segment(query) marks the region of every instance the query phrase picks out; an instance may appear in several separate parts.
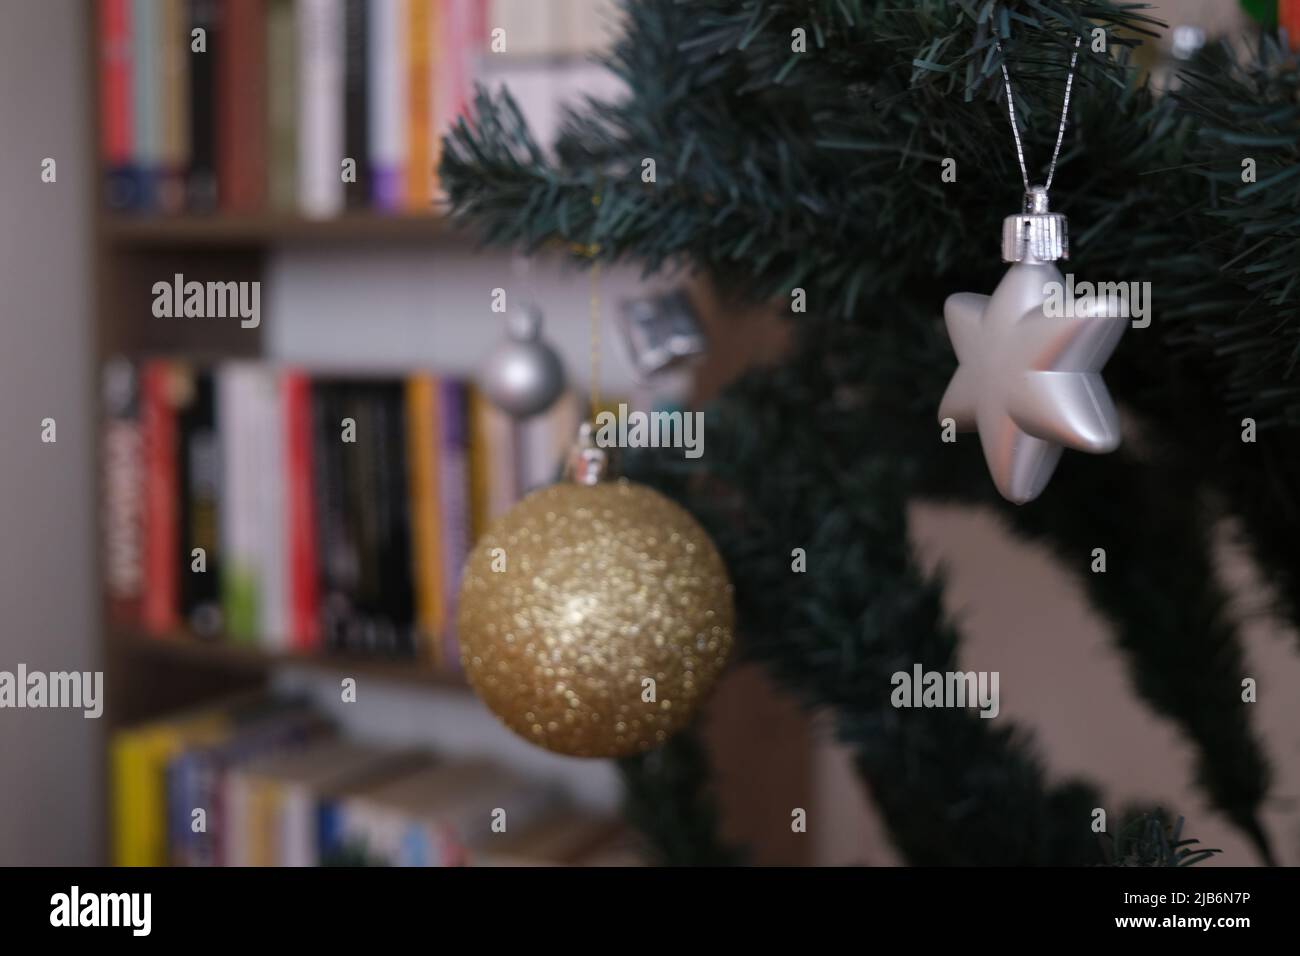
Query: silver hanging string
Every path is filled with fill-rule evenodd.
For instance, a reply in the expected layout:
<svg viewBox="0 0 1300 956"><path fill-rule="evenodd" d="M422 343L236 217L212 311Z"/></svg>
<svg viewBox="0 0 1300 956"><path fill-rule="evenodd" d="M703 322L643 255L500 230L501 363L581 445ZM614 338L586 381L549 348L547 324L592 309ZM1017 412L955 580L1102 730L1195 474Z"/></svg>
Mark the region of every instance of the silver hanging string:
<svg viewBox="0 0 1300 956"><path fill-rule="evenodd" d="M1050 190L1066 126L1081 37L1076 36L1067 79L1057 138L1043 190ZM1015 111L1010 79L1000 40L995 39L995 44L1000 58L1006 93L1008 112L1014 139L1018 161L1026 194L1030 193L1031 189L1025 161L1024 152L1015 116Z"/></svg>

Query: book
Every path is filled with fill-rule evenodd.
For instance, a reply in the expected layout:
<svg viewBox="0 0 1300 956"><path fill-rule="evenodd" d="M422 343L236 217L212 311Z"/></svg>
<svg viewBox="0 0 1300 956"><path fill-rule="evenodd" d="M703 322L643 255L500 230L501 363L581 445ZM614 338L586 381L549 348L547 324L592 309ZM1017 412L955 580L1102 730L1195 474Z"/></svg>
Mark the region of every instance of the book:
<svg viewBox="0 0 1300 956"><path fill-rule="evenodd" d="M178 469L180 509L180 548L176 558L180 572L180 613L191 632L205 639L217 638L224 629L221 602L219 525L218 508L220 469L215 390L212 373L178 365L176 369L178 397Z"/></svg>
<svg viewBox="0 0 1300 956"><path fill-rule="evenodd" d="M376 407L375 417L376 445L374 457L376 468L375 488L377 519L377 550L381 611L377 627L378 651L384 654L407 657L415 654L415 602L412 570L408 470L406 457L405 395L401 382L383 382L374 384Z"/></svg>
<svg viewBox="0 0 1300 956"><path fill-rule="evenodd" d="M251 644L257 641L261 612L261 576L258 537L259 504L256 448L251 436L255 427L255 395L257 366L246 361L220 365L216 373L217 414L221 426L220 437L221 483L220 534L222 561L222 605L227 637L238 643Z"/></svg>
<svg viewBox="0 0 1300 956"><path fill-rule="evenodd" d="M310 651L320 648L320 591L317 559L318 543L316 530L315 471L313 460L314 429L310 378L300 370L285 372L282 382L284 396L287 456L286 495L290 601L289 599L291 643L295 650Z"/></svg>
<svg viewBox="0 0 1300 956"><path fill-rule="evenodd" d="M376 209L391 212L402 208L405 194L405 174L408 69L405 33L408 13L407 0L369 0L369 40L367 92L369 99L367 111L371 201Z"/></svg>
<svg viewBox="0 0 1300 956"><path fill-rule="evenodd" d="M254 832L258 834L265 849L265 865L296 867L319 866L323 861L320 818L338 794L377 784L418 765L425 759L416 751L376 747L333 737L319 739L302 748L280 752L254 759L237 770L251 799Z"/></svg>
<svg viewBox="0 0 1300 956"><path fill-rule="evenodd" d="M344 481L344 510L355 545L358 560L353 597L354 615L345 630L342 650L363 655L377 646L376 622L381 611L378 557L379 519L377 511L375 402L368 383L352 383L344 393L344 414L353 424L356 440L343 443Z"/></svg>
<svg viewBox="0 0 1300 956"><path fill-rule="evenodd" d="M518 454L515 423L507 413L494 406L480 390L476 388L471 391L471 417L474 447L471 456L471 485L474 511L473 538L477 539L490 523L506 513L520 497Z"/></svg>
<svg viewBox="0 0 1300 956"><path fill-rule="evenodd" d="M157 197L160 211L175 215L185 207L186 175L189 163L189 67L190 59L188 22L189 18L188 0L160 0L159 24L161 29L159 54L160 58L159 125L160 137Z"/></svg>
<svg viewBox="0 0 1300 956"><path fill-rule="evenodd" d="M217 173L220 184L220 204L223 211L250 212L261 208L265 201L266 155L266 20L263 0L225 0L222 42L219 52L217 86Z"/></svg>
<svg viewBox="0 0 1300 956"><path fill-rule="evenodd" d="M150 360L144 365L142 388L142 424L145 461L144 570L148 586L143 592L142 623L152 634L172 633L179 625L179 574L178 559L179 541L178 514L179 509L177 463L178 446L173 366L165 360Z"/></svg>
<svg viewBox="0 0 1300 956"><path fill-rule="evenodd" d="M110 745L110 763L112 779L113 859L117 866L161 866L169 863L167 784L166 768L170 760L186 746L196 742L215 739L223 730L226 718L220 710L209 709L118 732Z"/></svg>
<svg viewBox="0 0 1300 956"><path fill-rule="evenodd" d="M346 464L343 420L346 416L347 385L336 381L317 381L312 384L313 450L313 470L315 478L315 506L318 541L318 576L320 591L320 622L322 647L331 652L343 649L356 615L355 601L359 572L359 553L348 506Z"/></svg>
<svg viewBox="0 0 1300 956"><path fill-rule="evenodd" d="M204 866L221 864L225 811L221 790L228 770L268 748L298 745L328 731L330 726L300 699L252 692L223 700L198 712L220 717L220 722L200 739L191 739L170 755L165 766L165 795L168 811L168 858L176 865Z"/></svg>
<svg viewBox="0 0 1300 956"><path fill-rule="evenodd" d="M341 163L343 159L343 126L344 52L342 0L298 0L299 47L299 104L298 151L299 207L307 217L323 218L335 215L343 208L344 198Z"/></svg>
<svg viewBox="0 0 1300 956"><path fill-rule="evenodd" d="M435 101L433 95L434 70L433 65L433 45L437 25L435 0L406 0L407 8L406 48L407 52L406 148L404 208L411 212L430 212L433 196L433 149Z"/></svg>
<svg viewBox="0 0 1300 956"><path fill-rule="evenodd" d="M252 450L255 485L255 525L253 529L256 571L259 588L258 613L254 638L262 646L278 652L292 648L289 593L290 558L287 540L290 520L286 503L286 479L289 457L287 447L286 401L279 370L264 366L254 366L252 378L252 411L250 427L245 436Z"/></svg>
<svg viewBox="0 0 1300 956"><path fill-rule="evenodd" d="M427 374L415 374L406 381L408 467L410 486L412 540L412 573L414 578L418 626L426 647L435 661L442 656L437 641L442 631L444 592L442 582L442 558L439 532L441 519L440 510L438 455L438 386L435 378Z"/></svg>
<svg viewBox="0 0 1300 956"><path fill-rule="evenodd" d="M442 547L442 578L444 594L442 630L442 662L451 672L460 672L459 649L455 634L455 619L461 574L470 546L470 500L468 386L461 381L444 377L440 382L438 409L440 442L439 481Z"/></svg>
<svg viewBox="0 0 1300 956"><path fill-rule="evenodd" d="M144 548L143 544L144 462L141 417L140 375L137 366L126 358L116 358L105 364L102 376L102 398L105 416L103 427L103 531L105 582L109 619L113 624L127 626L139 623L143 576Z"/></svg>
<svg viewBox="0 0 1300 956"><path fill-rule="evenodd" d="M274 210L285 212L295 210L298 200L298 141L298 122L297 115L299 96L298 32L294 0L267 0L266 14L267 92L267 148L268 204Z"/></svg>
<svg viewBox="0 0 1300 956"><path fill-rule="evenodd" d="M189 0L189 106L189 166L186 181L186 205L192 211L201 213L215 210L220 200L220 185L217 178L217 97L219 52L223 46L221 8L218 0Z"/></svg>
<svg viewBox="0 0 1300 956"><path fill-rule="evenodd" d="M133 45L131 33L132 0L98 0L100 149L104 169L104 193L106 205L113 210L129 210L140 203L134 158L133 77Z"/></svg>
<svg viewBox="0 0 1300 956"><path fill-rule="evenodd" d="M344 65L343 69L344 155L355 164L354 179L344 182L345 205L350 208L364 208L370 203L370 152L367 144L369 100L368 94L370 45L369 36L369 0L344 0Z"/></svg>
<svg viewBox="0 0 1300 956"><path fill-rule="evenodd" d="M408 377L320 378L305 370L240 359L207 367L157 359L142 363L114 362L105 366L104 546L111 599L121 620L138 619L151 634L179 633L280 651L328 651L405 658L425 656L439 666L458 667L454 622L459 579L469 549L486 521L512 504L524 472L553 479L576 427L578 401L570 394L523 430L463 380L420 373Z"/></svg>
<svg viewBox="0 0 1300 956"><path fill-rule="evenodd" d="M325 219L354 208L392 213L431 213L441 198L438 177L443 132L465 112L490 28L487 0L98 0L97 29L101 162L107 208L168 214L224 212L239 215L272 210ZM547 34L565 15L531 2L510 8L512 52L529 48L539 23Z"/></svg>
<svg viewBox="0 0 1300 956"><path fill-rule="evenodd" d="M435 175L441 160L442 135L467 111L471 93L474 58L486 45L486 14L484 0L440 0L440 11L436 49L433 105L435 130L432 162L435 173L434 191L441 192Z"/></svg>
<svg viewBox="0 0 1300 956"><path fill-rule="evenodd" d="M514 829L528 829L553 810L558 801L551 790L486 761L447 761L404 775L386 785L352 796L343 803L341 827L344 843L361 848L377 864L397 866L460 866L469 864L473 852Z"/></svg>
<svg viewBox="0 0 1300 956"><path fill-rule="evenodd" d="M162 161L161 100L161 6L151 0L132 0L131 18L132 56L132 78L133 166L136 172L139 192L136 208L154 212L157 204L157 184Z"/></svg>

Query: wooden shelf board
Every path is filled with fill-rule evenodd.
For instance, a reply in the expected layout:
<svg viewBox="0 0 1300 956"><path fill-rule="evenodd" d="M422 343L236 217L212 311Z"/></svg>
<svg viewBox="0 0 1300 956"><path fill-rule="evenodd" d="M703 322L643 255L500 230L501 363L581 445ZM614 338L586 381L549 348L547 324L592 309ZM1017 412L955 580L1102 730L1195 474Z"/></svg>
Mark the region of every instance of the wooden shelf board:
<svg viewBox="0 0 1300 956"><path fill-rule="evenodd" d="M167 659L188 665L246 670L268 670L282 666L294 666L346 676L369 677L387 681L468 691L468 686L460 676L434 670L427 657L406 660L331 654L313 654L290 651L274 651L256 647L248 647L224 641L207 642L183 633L164 636L155 636L133 631L117 631L111 637L127 653Z"/></svg>
<svg viewBox="0 0 1300 956"><path fill-rule="evenodd" d="M121 247L231 247L289 243L340 243L364 241L402 243L429 241L454 235L456 231L444 216L436 215L389 215L352 213L326 219L310 219L292 215L272 214L193 216L110 215L101 218L100 233L109 244Z"/></svg>

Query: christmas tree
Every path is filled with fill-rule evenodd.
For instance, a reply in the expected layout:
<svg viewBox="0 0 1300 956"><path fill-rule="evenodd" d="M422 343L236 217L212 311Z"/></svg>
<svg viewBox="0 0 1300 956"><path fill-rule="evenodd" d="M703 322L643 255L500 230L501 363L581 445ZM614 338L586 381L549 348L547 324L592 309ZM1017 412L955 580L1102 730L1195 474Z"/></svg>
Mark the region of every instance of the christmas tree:
<svg viewBox="0 0 1300 956"><path fill-rule="evenodd" d="M709 453L697 461L650 453L630 459L630 473L682 502L715 537L736 586L738 648L809 707L830 712L903 858L913 864L1090 864L1104 859L1088 819L1105 796L1084 780L1050 784L1028 734L965 709L895 710L889 696L893 672L956 669L962 632L942 609L943 576L922 572L907 537L906 504L921 498L989 506L1021 536L1048 544L1077 575L1125 655L1140 697L1195 744L1197 784L1268 861L1273 855L1259 815L1271 777L1242 695L1243 653L1237 625L1211 563L1211 528L1226 515L1235 518L1286 619L1300 625L1300 568L1292 532L1300 506L1300 382L1291 374L1300 341L1300 76L1295 57L1273 37L1203 49L1162 92L1135 65L1134 51L1164 28L1130 4L1036 0L937 3L930 0L639 0L625 4L625 32L608 59L629 90L618 102L587 102L570 112L552 154L540 149L508 95L480 92L475 113L448 137L441 169L454 213L492 244L528 251L559 243L605 261L633 261L652 271L685 261L740 295L785 303L797 344L781 365L745 376L708 409ZM935 412L957 364L941 318L948 293L994 288L1005 269L996 252L1004 217L1020 209L1021 173L1011 144L1002 63L1007 64L1031 182L1042 182L1060 119L1062 88L1076 48L1074 96L1052 188L1053 209L1069 216L1072 272L1152 283L1153 321L1126 332L1104 375L1125 422L1125 443L1112 455L1067 454L1044 495L1020 508L997 495L975 440L943 441ZM649 755L624 761L630 812L668 863L722 862L739 857L720 841L700 743L688 731ZM817 574L791 574L791 542L801 545ZM1096 543L1104 541L1110 573L1087 573Z"/></svg>

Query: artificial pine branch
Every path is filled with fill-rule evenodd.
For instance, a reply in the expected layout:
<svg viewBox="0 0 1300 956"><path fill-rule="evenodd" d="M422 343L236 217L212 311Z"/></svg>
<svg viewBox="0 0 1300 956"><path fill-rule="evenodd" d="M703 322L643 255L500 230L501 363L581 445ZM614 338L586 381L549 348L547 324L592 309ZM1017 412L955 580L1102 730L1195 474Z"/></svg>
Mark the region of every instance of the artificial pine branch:
<svg viewBox="0 0 1300 956"><path fill-rule="evenodd" d="M624 812L628 821L638 828L647 841L649 854L657 863L674 866L696 865L713 866L734 866L743 860L742 852L724 842L719 833L719 811L711 788L708 758L693 728L678 734L659 750L621 760L619 764L625 785Z"/></svg>
<svg viewBox="0 0 1300 956"><path fill-rule="evenodd" d="M958 636L939 611L939 581L920 577L909 554L902 508L913 493L982 502L1002 511L1018 532L1044 539L1077 569L1101 533L1118 542L1107 575L1083 575L1091 598L1113 624L1141 694L1185 729L1199 748L1198 778L1218 805L1268 853L1257 819L1269 776L1239 700L1241 649L1209 570L1209 528L1223 507L1236 514L1285 611L1296 622L1300 575L1291 533L1300 510L1300 394L1291 373L1300 338L1297 277L1300 133L1296 58L1267 43L1244 65L1210 50L1174 95L1156 96L1137 79L1121 48L1155 23L1130 6L1039 0L1006 3L836 0L645 0L628 6L628 31L611 58L630 94L615 104L586 103L568 117L553 157L543 157L507 96L479 96L477 116L448 139L442 171L454 212L494 244L530 248L555 240L598 246L603 257L641 262L648 271L684 259L759 300L805 288L811 311L798 317L800 349L783 368L738 383L713 412L704 488L648 466L644 474L688 502L719 540L738 587L743 646L812 706L832 708L898 844L910 860L952 861L977 826L1000 838L973 842L961 862L1081 861L1079 812L1097 797L1078 787L1045 790L1034 757L1019 739L952 716L903 718L884 701L890 664L953 661ZM1106 377L1145 435L1134 456L1068 456L1047 496L1018 512L993 498L972 440L941 447L932 415L954 362L936 321L947 291L993 287L1002 271L994 251L1003 216L1019 204L1019 175L1009 141L996 38L1006 53L1032 169L1040 172L1054 134L1064 67L1074 36L1104 25L1113 51L1100 57L1085 43L1053 200L1073 221L1071 269L1086 277L1151 279L1156 303L1153 326L1127 332ZM792 580L786 555L805 539L823 570ZM958 813L964 787L980 795L977 820ZM1259 185L1240 182L1242 154L1257 159ZM958 159L958 183L940 183L939 159ZM1240 442L1243 415L1258 420L1259 444ZM791 54L791 30L807 29L809 53ZM641 158L656 158L658 182L639 181Z"/></svg>
<svg viewBox="0 0 1300 956"><path fill-rule="evenodd" d="M1210 858L1222 851L1214 848L1199 847L1199 839L1182 837L1184 818L1180 816L1171 824L1163 810L1159 809L1135 816L1123 823L1113 840L1107 834L1103 835L1103 849L1107 865L1115 867L1176 867L1191 866Z"/></svg>

